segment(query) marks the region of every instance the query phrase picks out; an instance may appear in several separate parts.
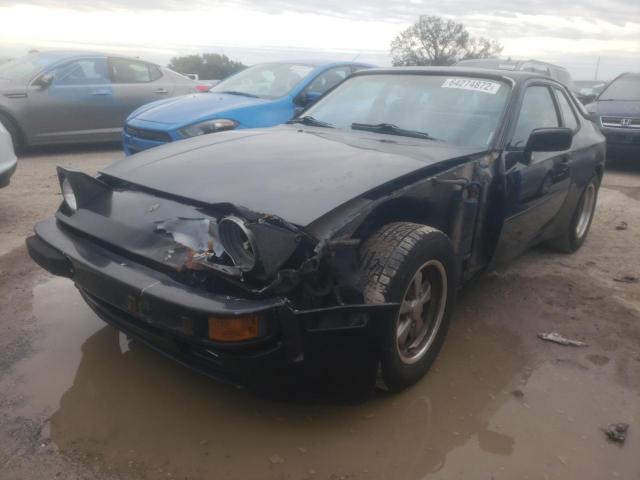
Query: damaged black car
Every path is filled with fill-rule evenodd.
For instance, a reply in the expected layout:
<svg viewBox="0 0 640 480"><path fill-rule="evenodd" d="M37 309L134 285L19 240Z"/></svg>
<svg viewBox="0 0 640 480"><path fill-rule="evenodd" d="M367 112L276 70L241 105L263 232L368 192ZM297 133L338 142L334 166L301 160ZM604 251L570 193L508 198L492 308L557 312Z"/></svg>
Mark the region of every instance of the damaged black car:
<svg viewBox="0 0 640 480"><path fill-rule="evenodd" d="M541 242L567 253L580 248L589 232L604 166L605 139L562 84L534 73L448 68L405 68L360 71L339 85L288 124L270 129L228 131L178 142L135 155L102 170L96 177L61 168L57 169L64 200L55 217L38 223L27 243L31 257L49 272L72 279L86 303L106 322L183 363L220 380L248 386L271 384L290 372L332 378L344 376L347 383L371 385L380 379L389 390L398 391L415 383L426 373L444 342L458 290L467 280Z"/></svg>

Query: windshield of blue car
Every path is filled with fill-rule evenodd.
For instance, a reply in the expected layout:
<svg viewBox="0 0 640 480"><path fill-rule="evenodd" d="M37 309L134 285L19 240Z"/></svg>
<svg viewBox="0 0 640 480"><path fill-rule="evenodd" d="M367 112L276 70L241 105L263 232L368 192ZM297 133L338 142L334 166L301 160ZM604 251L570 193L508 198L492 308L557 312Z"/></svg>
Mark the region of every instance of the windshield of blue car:
<svg viewBox="0 0 640 480"><path fill-rule="evenodd" d="M272 99L285 96L313 70L312 66L302 64L275 63L271 64L261 64L250 67L224 80L212 88L210 92L221 93L227 92L232 94Z"/></svg>
<svg viewBox="0 0 640 480"><path fill-rule="evenodd" d="M488 147L496 134L510 90L509 85L503 82L485 78L414 74L369 74L348 79L305 112L304 115L338 128L364 129L363 124L369 127L379 127L378 132L402 135L404 129L407 136L420 132L436 139L460 146Z"/></svg>
<svg viewBox="0 0 640 480"><path fill-rule="evenodd" d="M55 61L55 59L40 55L31 55L15 59L14 59L0 65L0 79L3 79L13 81L28 81L38 74L41 70Z"/></svg>
<svg viewBox="0 0 640 480"><path fill-rule="evenodd" d="M631 75L625 75L618 78L608 85L608 86L600 95L599 100L615 100L640 101L640 74L635 74Z"/></svg>

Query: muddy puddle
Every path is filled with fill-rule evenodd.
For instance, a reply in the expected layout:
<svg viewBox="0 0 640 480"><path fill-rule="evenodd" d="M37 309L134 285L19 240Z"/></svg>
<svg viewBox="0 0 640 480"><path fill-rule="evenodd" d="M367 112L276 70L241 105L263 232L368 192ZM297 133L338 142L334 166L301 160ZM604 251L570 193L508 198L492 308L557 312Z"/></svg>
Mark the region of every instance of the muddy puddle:
<svg viewBox="0 0 640 480"><path fill-rule="evenodd" d="M595 348L576 349L540 343L534 333L546 320L534 317L530 301L520 301L512 280L494 280L463 295L445 347L430 374L414 388L395 396L381 392L368 402L357 406L313 405L265 401L243 391L221 385L181 367L105 325L84 305L70 281L50 278L34 287L32 304L37 327L32 353L16 364L0 383L0 392L10 390L18 400L11 415L45 419L44 435L62 454L81 458L103 471L142 478L291 479L454 479L537 479L640 478L637 384L622 378L637 373L639 362L621 365L614 352ZM632 431L624 447L607 442L600 428L619 420L632 423Z"/></svg>

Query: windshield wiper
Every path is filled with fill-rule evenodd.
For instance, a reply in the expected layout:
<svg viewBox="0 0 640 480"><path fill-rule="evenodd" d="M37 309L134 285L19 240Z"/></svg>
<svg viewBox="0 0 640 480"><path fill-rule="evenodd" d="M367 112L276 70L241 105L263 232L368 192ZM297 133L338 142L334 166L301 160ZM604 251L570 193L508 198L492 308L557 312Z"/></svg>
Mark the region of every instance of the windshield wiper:
<svg viewBox="0 0 640 480"><path fill-rule="evenodd" d="M217 91L212 93L222 93L234 95L244 96L254 98L259 98L259 96L257 95L252 94L244 92L231 90L226 90L228 91Z"/></svg>
<svg viewBox="0 0 640 480"><path fill-rule="evenodd" d="M313 126L328 128L335 128L333 124L316 119L314 117L307 115L295 118L289 121L288 123L301 123L306 125Z"/></svg>
<svg viewBox="0 0 640 480"><path fill-rule="evenodd" d="M352 123L351 128L355 130L359 130L382 133L387 134L432 140L438 140L424 132L405 129L401 128L394 124L386 123L373 124L359 123Z"/></svg>

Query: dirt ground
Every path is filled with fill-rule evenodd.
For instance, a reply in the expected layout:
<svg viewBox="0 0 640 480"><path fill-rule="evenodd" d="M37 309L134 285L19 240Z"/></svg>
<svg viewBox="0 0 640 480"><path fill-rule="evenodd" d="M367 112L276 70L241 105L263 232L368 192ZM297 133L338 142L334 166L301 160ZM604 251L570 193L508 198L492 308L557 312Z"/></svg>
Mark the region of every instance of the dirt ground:
<svg viewBox="0 0 640 480"><path fill-rule="evenodd" d="M369 402L357 406L307 405L268 401L216 383L175 364L104 325L84 304L70 281L49 276L29 260L22 242L36 220L52 215L61 200L54 167L58 164L91 172L122 156L118 149L42 150L22 157L11 186L0 191L0 479L14 479L324 479L640 479L640 284L615 281L626 276L640 276L640 165L607 170L590 236L580 252L567 256L536 249L503 270L481 276L462 292L449 336L433 370L416 386L398 395L379 393ZM556 331L589 344L587 348L567 347L541 341L535 336L541 331ZM631 424L625 445L610 443L601 429L617 421ZM615 229L624 220L627 230Z"/></svg>

